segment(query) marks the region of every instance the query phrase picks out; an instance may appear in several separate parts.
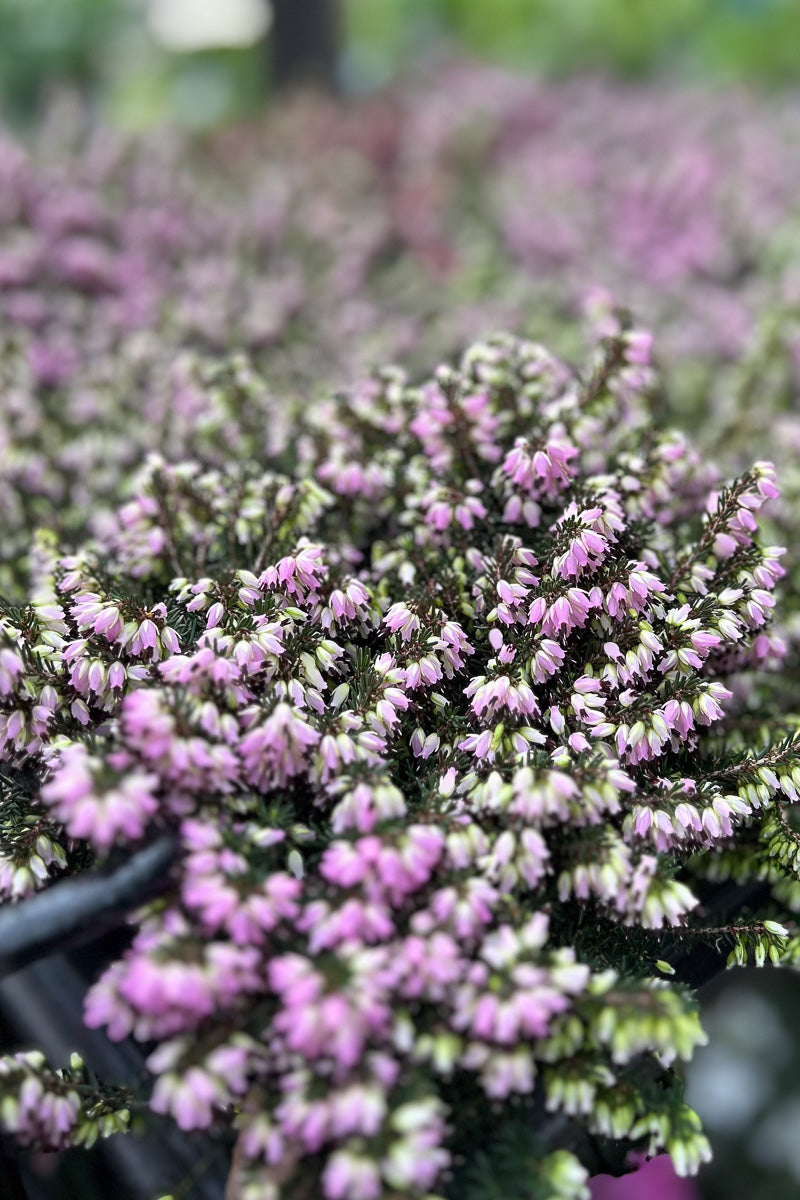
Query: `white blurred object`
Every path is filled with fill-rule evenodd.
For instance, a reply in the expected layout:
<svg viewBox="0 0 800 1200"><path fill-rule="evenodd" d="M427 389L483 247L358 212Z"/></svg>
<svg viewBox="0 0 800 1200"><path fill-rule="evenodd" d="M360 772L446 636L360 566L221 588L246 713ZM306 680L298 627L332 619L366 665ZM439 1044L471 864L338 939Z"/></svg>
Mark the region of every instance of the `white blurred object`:
<svg viewBox="0 0 800 1200"><path fill-rule="evenodd" d="M226 47L245 47L253 44L263 37L272 22L272 9L267 0L149 0L147 11L147 21L152 37L166 49L177 52L187 52Z"/></svg>

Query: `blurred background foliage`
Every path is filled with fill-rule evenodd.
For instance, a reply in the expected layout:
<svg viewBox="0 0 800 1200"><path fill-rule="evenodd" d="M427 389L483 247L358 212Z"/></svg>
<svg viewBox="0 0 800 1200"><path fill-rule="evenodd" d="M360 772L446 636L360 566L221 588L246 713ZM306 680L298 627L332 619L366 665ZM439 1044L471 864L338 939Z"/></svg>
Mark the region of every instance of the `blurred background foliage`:
<svg viewBox="0 0 800 1200"><path fill-rule="evenodd" d="M800 5L794 0L572 0L492 0L491 5L470 0L339 0L341 37L340 79L344 90L356 93L375 90L421 59L445 51L461 51L519 69L559 75L587 69L634 77L656 74L772 85L800 81ZM269 0L0 0L0 101L5 119L20 125L33 119L50 94L65 86L88 91L103 114L124 127L143 128L168 118L184 126L207 127L246 113L261 104L269 88ZM184 28L194 28L195 37L177 41L170 33L183 19ZM255 8L261 8L262 20L254 19Z"/></svg>
<svg viewBox="0 0 800 1200"><path fill-rule="evenodd" d="M800 974L794 970L760 971L751 968L729 972L719 976L700 993L704 1025L710 1043L698 1052L687 1073L687 1100L700 1113L714 1151L713 1161L702 1168L698 1181L699 1200L794 1200L800 1193L800 1039L797 1032L797 1015L800 1004ZM630 1200L655 1200L642 1194Z"/></svg>
<svg viewBox="0 0 800 1200"><path fill-rule="evenodd" d="M793 0L672 0L668 3L654 3L650 0L494 0L490 5L467 0L348 0L346 5L351 51L364 74L379 65L388 77L399 63L411 61L435 41L449 41L473 54L491 58L507 66L557 75L590 68L631 76L667 71L702 77L755 80L770 83L800 78L800 6Z"/></svg>

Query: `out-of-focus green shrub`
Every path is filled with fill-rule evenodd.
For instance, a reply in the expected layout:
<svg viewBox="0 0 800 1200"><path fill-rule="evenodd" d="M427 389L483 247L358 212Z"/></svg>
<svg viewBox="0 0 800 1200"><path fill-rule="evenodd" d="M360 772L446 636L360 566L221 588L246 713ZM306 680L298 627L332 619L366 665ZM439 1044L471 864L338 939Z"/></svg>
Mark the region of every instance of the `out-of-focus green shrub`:
<svg viewBox="0 0 800 1200"><path fill-rule="evenodd" d="M0 102L6 115L17 118L35 109L54 84L70 83L85 87L95 86L104 79L110 52L127 16L127 5L119 0L0 0Z"/></svg>
<svg viewBox="0 0 800 1200"><path fill-rule="evenodd" d="M495 0L491 5L472 0L385 0L377 5L371 0L345 0L354 59L366 71L382 68L386 74L406 56L415 56L444 37L483 57L488 56L516 66L560 73L589 68L632 74L679 68L693 74L753 78L767 82L798 78L800 69L796 48L800 42L800 7L791 0L673 0L668 4L655 4L650 0Z"/></svg>
<svg viewBox="0 0 800 1200"><path fill-rule="evenodd" d="M166 119L190 128L207 128L255 109L264 97L268 76L263 43L241 48L214 46L185 53L175 52L154 37L145 0L0 0L0 109L8 121L20 127L34 122L56 90L71 89L87 94L106 117L125 127L142 128Z"/></svg>

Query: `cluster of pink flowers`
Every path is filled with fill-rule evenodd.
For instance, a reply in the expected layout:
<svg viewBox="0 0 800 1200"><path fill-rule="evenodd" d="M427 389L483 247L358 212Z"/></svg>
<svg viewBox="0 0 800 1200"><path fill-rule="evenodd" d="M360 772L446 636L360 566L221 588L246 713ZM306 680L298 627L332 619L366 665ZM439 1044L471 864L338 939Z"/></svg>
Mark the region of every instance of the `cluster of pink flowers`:
<svg viewBox="0 0 800 1200"><path fill-rule="evenodd" d="M668 396L686 421L712 410L703 438L718 445L738 420L730 396L741 393L755 412L798 393L795 102L649 86L632 101L626 87L586 80L544 85L483 68L454 64L390 94L349 108L311 99L272 113L262 129L227 131L201 147L167 134L133 142L88 124L68 129L58 116L26 152L4 136L0 142L0 353L4 401L0 418L0 503L4 516L2 583L18 585L30 527L40 524L70 533L104 529L144 455L154 449L173 461L189 457L220 468L228 457L265 459L286 449L292 421L271 407L270 389L304 398L355 381L376 362L399 359L419 371L491 329L526 330L572 356L578 348L568 313L585 309L602 326L608 317L604 288L658 329L661 354L675 384ZM524 448L511 446L508 509L520 521L537 508L530 481L544 479ZM434 484L423 502L433 532L480 514L481 494L445 495ZM453 429L446 405L434 388L419 435L446 458ZM350 461L333 489L382 487L377 465ZM639 333L629 349L630 370L647 369L648 335ZM237 350L248 357L218 370L205 357ZM558 445L537 453L555 455L553 487L562 467ZM464 407L464 419L476 426L482 418Z"/></svg>
<svg viewBox="0 0 800 1200"><path fill-rule="evenodd" d="M703 1036L688 998L656 976L655 956L630 977L614 969L623 943L603 953L586 950L581 929L600 924L609 940L690 927L699 896L690 865L722 851L800 787L794 743L721 766L756 693L756 673L780 662L786 645L769 627L781 551L758 543L759 509L778 495L772 465L760 462L726 487L684 439L655 433L642 420L655 379L642 334L625 330L606 341L582 376L533 343L502 337L470 347L460 364L412 387L396 371L297 418L292 461L213 468L151 460L137 496L72 556L42 538L33 549L31 602L0 609L0 758L19 789L33 776L32 822L17 830L0 885L15 897L35 844L41 865L24 876L31 891L82 842L100 856L172 830L179 858L163 898L143 911L132 945L90 989L87 1024L151 1044L152 1108L192 1131L235 1116L240 1196L278 1199L304 1186L329 1200L456 1195L466 1117L494 1129L540 1096L597 1134L672 1153L686 1172L708 1156L706 1140L673 1086L654 1097L651 1073L690 1053ZM557 1195L585 1197L586 1169L558 1152L541 1161L571 1181ZM774 923L760 932L780 948L787 932ZM34 1140L21 1106L10 1129Z"/></svg>

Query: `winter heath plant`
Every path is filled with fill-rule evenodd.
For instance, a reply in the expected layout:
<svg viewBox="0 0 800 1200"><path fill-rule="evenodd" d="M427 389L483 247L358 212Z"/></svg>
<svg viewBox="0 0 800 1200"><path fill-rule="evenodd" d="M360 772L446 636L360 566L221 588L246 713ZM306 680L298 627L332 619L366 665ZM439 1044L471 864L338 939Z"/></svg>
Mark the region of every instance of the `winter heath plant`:
<svg viewBox="0 0 800 1200"><path fill-rule="evenodd" d="M780 669L787 643L771 626L783 550L760 541L761 512L779 497L772 464L758 461L728 483L681 435L657 431L649 413L658 389L647 334L619 325L579 373L535 343L502 336L478 344L416 386L394 368L289 417L264 397L262 430L276 447L265 463L150 460L133 497L70 554L44 533L30 549L32 588L23 603L0 606L0 743L3 809L0 890L21 911L63 876L171 836L177 851L160 896L139 907L133 941L89 989L86 1024L146 1044L150 1083L137 1095L96 1084L79 1060L57 1071L32 1054L0 1059L0 1125L24 1144L54 1149L122 1129L142 1101L187 1132L228 1126L237 1138L229 1194L242 1200L429 1200L510 1195L522 1178L531 1197L586 1198L588 1173L620 1168L628 1151L669 1152L679 1174L692 1174L710 1153L697 1116L683 1103L680 1065L704 1039L692 994L708 953L737 962L791 961L799 952L791 914L800 899L793 807L800 781L796 719L773 708L770 673ZM235 409L231 375L220 372L220 402ZM756 900L741 900L741 879L762 881Z"/></svg>

